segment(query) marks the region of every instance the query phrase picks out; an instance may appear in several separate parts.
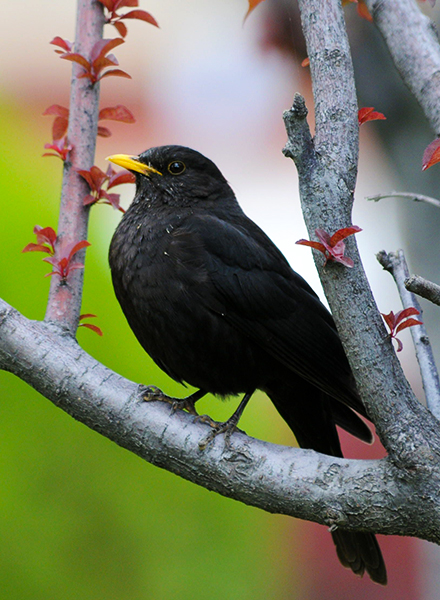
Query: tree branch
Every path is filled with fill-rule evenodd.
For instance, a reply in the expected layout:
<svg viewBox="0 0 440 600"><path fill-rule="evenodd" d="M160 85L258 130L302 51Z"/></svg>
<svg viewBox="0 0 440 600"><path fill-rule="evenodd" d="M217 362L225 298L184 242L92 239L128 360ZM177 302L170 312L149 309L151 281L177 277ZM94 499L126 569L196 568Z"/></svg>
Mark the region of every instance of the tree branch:
<svg viewBox="0 0 440 600"><path fill-rule="evenodd" d="M57 246L70 244L87 238L88 221L90 207L83 207L83 199L89 192L89 188L85 180L77 173L77 169L89 170L94 164L98 120L99 82L92 84L88 78L77 78L83 69L79 65L73 62L72 71L69 122L67 137L73 148L64 164L59 220L57 234ZM77 328L81 305L83 281L83 269L77 269L69 274L68 280L63 280L56 274L52 276L45 320L59 323L68 329L73 336ZM89 58L93 46L102 36L104 21L102 5L95 0L78 0L75 46L75 51ZM75 257L75 261L84 264L86 250L81 250Z"/></svg>
<svg viewBox="0 0 440 600"><path fill-rule="evenodd" d="M411 275L404 281L406 289L415 294L419 295L435 304L440 306L440 286L436 284L417 275Z"/></svg>
<svg viewBox="0 0 440 600"><path fill-rule="evenodd" d="M440 419L440 384L438 372L436 366L431 346L424 323L415 327L411 327L410 330L415 348L421 374L427 405L429 409L437 419ZM379 262L393 277L396 283L403 307L406 308L415 307L422 316L422 309L416 297L405 287L405 281L409 276L409 272L405 258L402 250L399 250L395 253L387 253L383 250L376 255Z"/></svg>
<svg viewBox="0 0 440 600"><path fill-rule="evenodd" d="M383 37L396 67L405 83L418 101L424 112L432 128L438 136L440 132L440 104L438 100L440 96L440 49L438 36L434 25L430 19L422 13L414 0L366 0L366 4L372 16L375 23Z"/></svg>
<svg viewBox="0 0 440 600"><path fill-rule="evenodd" d="M389 459L362 461L336 458L310 451L279 446L259 441L235 432L228 447L220 436L204 451L199 450L198 441L206 435L206 425L194 422L193 417L181 410L172 415L168 406L160 402L144 402L139 394L139 386L106 368L82 350L73 338L50 323L30 321L0 299L0 367L14 373L76 419L151 463L166 469L208 489L273 513L280 513L347 529L370 531L392 534L416 535L440 543L440 533L431 527L438 504L438 462L431 459L428 486L423 481L419 497L417 488L411 488Z"/></svg>
<svg viewBox="0 0 440 600"><path fill-rule="evenodd" d="M301 0L299 4L310 61L315 100L316 128L314 160L309 159L308 164L313 164L313 169L305 168L305 162L297 159L302 153L297 149L294 158L298 170L302 208L307 227L311 236L316 228L323 228L330 234L351 224L351 212L357 167L358 121L353 71L341 6L338 0L328 1L325 11L320 10L321 0ZM356 261L353 270L331 262L324 269L322 256L314 256L322 283L367 411L375 424L379 437L393 460L402 465L417 460L417 449L430 443L419 423L427 423L428 429L435 430L437 421L416 399L403 373L382 321L361 263L356 243L353 236L347 240L347 254ZM295 135L299 128L304 129L304 117L291 110L284 114L289 137L287 151L298 145ZM310 143L303 152L311 153ZM323 84L326 78L332 83Z"/></svg>

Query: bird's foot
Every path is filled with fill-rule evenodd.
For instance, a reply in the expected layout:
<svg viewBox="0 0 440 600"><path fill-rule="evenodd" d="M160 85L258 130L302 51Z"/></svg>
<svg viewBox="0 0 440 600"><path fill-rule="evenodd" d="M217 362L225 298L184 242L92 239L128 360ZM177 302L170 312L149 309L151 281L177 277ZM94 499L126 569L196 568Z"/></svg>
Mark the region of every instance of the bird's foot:
<svg viewBox="0 0 440 600"><path fill-rule="evenodd" d="M184 410L195 416L199 416L195 408L195 402L206 394L201 389L187 397L182 399L168 396L155 386L142 386L141 393L142 399L147 402L154 401L159 401L171 404L172 413L179 409Z"/></svg>
<svg viewBox="0 0 440 600"><path fill-rule="evenodd" d="M239 429L236 424L238 420L231 418L224 422L216 422L207 415L200 415L196 417L195 421L206 423L212 428L211 432L204 438L198 444L200 450L204 450L219 434L224 433L225 435L225 446L230 447L230 438L235 431L246 434L245 432Z"/></svg>

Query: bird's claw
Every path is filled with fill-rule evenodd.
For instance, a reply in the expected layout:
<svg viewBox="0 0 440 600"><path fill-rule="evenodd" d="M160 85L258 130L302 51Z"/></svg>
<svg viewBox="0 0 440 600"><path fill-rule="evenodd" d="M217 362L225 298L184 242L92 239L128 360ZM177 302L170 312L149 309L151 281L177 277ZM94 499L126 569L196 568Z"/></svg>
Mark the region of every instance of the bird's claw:
<svg viewBox="0 0 440 600"><path fill-rule="evenodd" d="M148 386L142 387L141 394L143 400L147 402L154 401L159 401L171 404L171 412L174 414L178 409L186 411L193 415L198 416L198 414L195 408L195 402L192 395L186 398L180 399L168 396L161 391L158 387L152 385Z"/></svg>
<svg viewBox="0 0 440 600"><path fill-rule="evenodd" d="M221 433L225 433L225 447L229 449L230 443L230 438L234 432L246 433L235 425L235 423L230 420L223 422L218 422L214 421L207 415L200 415L194 420L197 421L209 424L212 429L208 435L199 442L198 446L200 450L205 450L208 445Z"/></svg>

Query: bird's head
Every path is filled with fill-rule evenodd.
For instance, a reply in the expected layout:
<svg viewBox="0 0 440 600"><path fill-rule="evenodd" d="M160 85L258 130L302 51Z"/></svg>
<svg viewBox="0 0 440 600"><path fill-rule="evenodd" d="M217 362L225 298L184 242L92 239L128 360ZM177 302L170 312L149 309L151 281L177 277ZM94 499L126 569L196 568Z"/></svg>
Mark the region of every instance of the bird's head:
<svg viewBox="0 0 440 600"><path fill-rule="evenodd" d="M172 145L151 148L138 156L119 154L108 156L108 160L134 173L136 177L136 200L148 199L152 203L167 204L173 206L190 206L194 204L210 203L235 197L230 187L220 171L214 163L197 151L181 146Z"/></svg>

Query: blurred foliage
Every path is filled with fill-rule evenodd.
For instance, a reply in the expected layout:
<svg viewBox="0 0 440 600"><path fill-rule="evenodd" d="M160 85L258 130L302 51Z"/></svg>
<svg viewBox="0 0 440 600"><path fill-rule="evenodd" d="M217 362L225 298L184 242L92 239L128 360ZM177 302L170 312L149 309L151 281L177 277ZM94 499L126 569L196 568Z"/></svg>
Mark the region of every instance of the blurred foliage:
<svg viewBox="0 0 440 600"><path fill-rule="evenodd" d="M12 375L0 371L2 434L0 438L1 514L0 590L2 598L25 600L81 600L196 599L201 598L238 600L294 597L300 593L291 553L294 520L270 515L209 492L150 465L77 422ZM35 224L56 228L62 166L57 159L41 158L44 140L39 119L3 102L0 114L2 223L2 253L0 277L0 296L30 318L40 319L44 317L49 281L44 275L49 269L38 254L20 254L23 247L34 238L32 231ZM105 331L102 339L86 329L78 330L79 341L94 357L131 379L163 387L169 393L182 396L186 391L163 375L148 359L128 327L113 294L106 255L111 234L121 214L106 206L92 207L83 310L99 315L94 321ZM268 401L262 395L254 399L241 424L251 435L279 442L292 443L292 438ZM236 404L203 399L202 409L218 419L229 416Z"/></svg>

